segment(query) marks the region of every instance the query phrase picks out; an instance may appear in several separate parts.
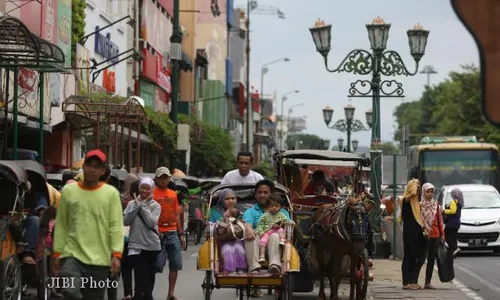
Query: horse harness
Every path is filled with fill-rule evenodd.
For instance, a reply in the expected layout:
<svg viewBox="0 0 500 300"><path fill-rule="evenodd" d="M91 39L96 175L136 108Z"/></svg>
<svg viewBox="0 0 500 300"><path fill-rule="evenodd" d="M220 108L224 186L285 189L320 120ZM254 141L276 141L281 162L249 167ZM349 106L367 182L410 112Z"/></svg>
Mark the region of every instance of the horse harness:
<svg viewBox="0 0 500 300"><path fill-rule="evenodd" d="M348 206L347 202L341 202L336 204L329 207L325 208L316 222L312 224L311 229L312 234L310 235L311 239L323 234L325 231L329 231L331 234L335 234L345 241L350 241L350 236L347 230L345 222L348 210Z"/></svg>

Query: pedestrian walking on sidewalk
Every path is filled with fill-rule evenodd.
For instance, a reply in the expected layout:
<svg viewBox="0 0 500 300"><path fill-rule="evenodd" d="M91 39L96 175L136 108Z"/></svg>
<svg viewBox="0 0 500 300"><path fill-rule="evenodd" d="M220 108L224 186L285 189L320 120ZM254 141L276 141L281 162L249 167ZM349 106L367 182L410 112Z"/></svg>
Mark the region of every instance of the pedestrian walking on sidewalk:
<svg viewBox="0 0 500 300"><path fill-rule="evenodd" d="M106 287L116 287L118 282L110 282L108 278L110 269L113 276L120 272L120 261L124 246L122 209L119 193L114 187L99 181L106 169L106 156L101 150L93 150L87 153L83 166L83 181L73 184L68 184L63 188L57 215L54 235L53 273L72 283L69 287L63 286L63 293L66 300L104 300Z"/></svg>
<svg viewBox="0 0 500 300"><path fill-rule="evenodd" d="M456 188L451 191L451 195L452 199L450 203L446 206L445 211L445 232L446 242L450 248L454 251L454 255L457 255L459 251L457 244L457 234L461 224L461 211L463 207L464 203L463 195L461 189Z"/></svg>
<svg viewBox="0 0 500 300"><path fill-rule="evenodd" d="M431 183L425 183L422 187L422 193L420 205L421 205L422 218L425 226L425 230L429 238L427 249L427 263L425 277L425 282L424 289L435 289L431 282L434 269L434 265L436 258L440 240L444 240L444 233L443 222L439 203L434 199L435 189Z"/></svg>
<svg viewBox="0 0 500 300"><path fill-rule="evenodd" d="M175 300L179 299L175 295L175 288L178 275L178 271L182 270L182 250L186 247L182 224L180 221L180 209L176 192L168 188L169 183L172 175L169 169L165 167L161 167L156 170L155 179L156 187L154 191L154 199L161 205L161 212L158 223L158 226L161 237L161 251L158 255L155 267L155 272L162 272L167 260L169 261L169 286L167 300Z"/></svg>
<svg viewBox="0 0 500 300"><path fill-rule="evenodd" d="M139 193L134 200L128 202L128 205L123 213L124 225L130 227L128 247L128 257L132 259L136 277L136 292L135 299L153 300L153 290L155 273L154 268L157 256L161 249L158 228L158 220L160 216L161 208L159 204L153 199L154 187L154 182L152 178L146 177L139 182Z"/></svg>
<svg viewBox="0 0 500 300"><path fill-rule="evenodd" d="M426 252L426 248L428 237L424 228L424 224L422 219L418 193L420 186L418 179L413 179L408 182L403 196L400 201L401 213L400 219L403 223L403 239L404 255L402 263L402 275L403 289L415 290L422 288L418 283L419 274L425 260Z"/></svg>

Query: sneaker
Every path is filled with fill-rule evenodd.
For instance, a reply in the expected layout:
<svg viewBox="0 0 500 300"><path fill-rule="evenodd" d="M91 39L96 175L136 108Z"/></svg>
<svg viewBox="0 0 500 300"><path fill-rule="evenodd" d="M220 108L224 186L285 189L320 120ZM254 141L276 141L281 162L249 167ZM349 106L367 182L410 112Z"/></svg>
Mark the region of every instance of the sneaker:
<svg viewBox="0 0 500 300"><path fill-rule="evenodd" d="M280 240L279 245L284 246L285 244L285 240Z"/></svg>
<svg viewBox="0 0 500 300"><path fill-rule="evenodd" d="M260 257L258 262L261 263L265 263L266 261L265 257L263 256Z"/></svg>

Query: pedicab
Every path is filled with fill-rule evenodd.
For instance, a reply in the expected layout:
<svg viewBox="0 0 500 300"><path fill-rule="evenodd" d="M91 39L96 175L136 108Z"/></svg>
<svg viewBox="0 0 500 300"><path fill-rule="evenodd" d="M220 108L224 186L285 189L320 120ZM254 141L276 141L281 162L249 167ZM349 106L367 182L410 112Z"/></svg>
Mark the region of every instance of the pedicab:
<svg viewBox="0 0 500 300"><path fill-rule="evenodd" d="M62 189L63 185L62 179L63 175L62 173L47 173L47 182L53 186L55 188L60 191Z"/></svg>
<svg viewBox="0 0 500 300"><path fill-rule="evenodd" d="M0 161L0 192L3 196L0 202L0 237L2 245L0 252L0 299L4 300L11 299L21 300L22 292L23 285L22 281L21 264L18 255L23 244L22 234L23 230L24 206L24 200L28 187L28 176L25 169L13 161Z"/></svg>
<svg viewBox="0 0 500 300"><path fill-rule="evenodd" d="M116 187L121 192L119 193L123 192L125 179L128 174L129 173L125 170L119 169L111 169L110 172L111 173L110 180L110 184Z"/></svg>
<svg viewBox="0 0 500 300"><path fill-rule="evenodd" d="M318 274L319 264L314 258L316 254L311 246L313 240L326 230L332 232L339 232L346 242L355 242L354 229L349 229L350 225L347 221L351 212L357 216L365 216L361 203L355 208L360 210L356 212L352 205L351 206L347 199L356 199L360 192L361 173L364 168L370 165L369 159L356 154L336 151L322 150L291 150L275 154L275 159L278 182L287 187L292 193L292 205L294 213L294 219L299 233L294 241L299 253L301 262L301 269L299 273L294 273L294 292L312 292L314 288L314 280L319 278ZM333 192L328 193L324 190L313 194L304 194L304 182L300 168L311 170L321 170L325 172L332 169L351 178L353 189L349 194L345 194L336 187ZM369 263L367 249L359 251L355 273L356 282L361 284L361 299L365 299L369 277ZM343 279L349 278L349 270L343 262L342 275ZM355 232L364 240L362 245L366 245L367 232ZM328 213L323 213L324 207L328 207ZM314 215L321 209L320 215ZM321 226L323 231L317 231ZM323 218L315 221L314 218Z"/></svg>
<svg viewBox="0 0 500 300"><path fill-rule="evenodd" d="M52 290L46 287L50 281L50 262L52 246L52 235L53 223L55 219L55 213L59 203L60 195L58 191L51 185L47 183L47 175L43 166L37 162L32 160L19 160L14 162L24 168L27 173L30 189L25 196L25 205L27 217L36 210L36 214L39 214L36 250L34 248L34 264L28 262L27 257L32 257L28 254L22 259L27 263L22 262L23 291L26 292L28 285L34 285L37 289L38 298L43 300L50 299ZM44 197L47 201L47 206L36 203L38 197ZM43 218L48 216L47 210L52 211L52 218Z"/></svg>
<svg viewBox="0 0 500 300"><path fill-rule="evenodd" d="M222 178L218 178L214 177L215 178L204 178L200 179L201 194L200 197L202 203L201 210L201 214L203 217L208 216L207 213L209 209L208 208L210 196L209 191L214 187L222 183ZM209 219L207 219L203 219L205 225L208 220Z"/></svg>
<svg viewBox="0 0 500 300"><path fill-rule="evenodd" d="M203 243L198 252L197 269L206 273L202 286L205 300L211 300L213 289L232 288L236 289L238 299L243 300L245 295L249 299L251 288L258 288L275 289L275 294L277 299L285 300L293 298L292 273L300 271L300 259L297 251L292 242L293 238L293 229L294 225L290 223L285 226L286 243L281 249L281 255L282 267L280 273L276 274L266 273L228 273L222 272L223 268L223 261L220 256L219 247L215 233L215 224L208 222L207 231L207 240ZM236 207L242 214L249 208L256 204L254 193L255 191L255 185L250 184L234 185L229 184L227 185L217 185L209 191L209 208L213 207L217 204L220 191L227 188L231 188L235 193L238 199ZM293 209L290 201L288 189L280 184L276 184L275 191L280 194L284 200L283 207L287 209L292 217L293 215ZM262 265L262 269L267 269L269 266L267 261ZM205 216L208 220L208 209Z"/></svg>

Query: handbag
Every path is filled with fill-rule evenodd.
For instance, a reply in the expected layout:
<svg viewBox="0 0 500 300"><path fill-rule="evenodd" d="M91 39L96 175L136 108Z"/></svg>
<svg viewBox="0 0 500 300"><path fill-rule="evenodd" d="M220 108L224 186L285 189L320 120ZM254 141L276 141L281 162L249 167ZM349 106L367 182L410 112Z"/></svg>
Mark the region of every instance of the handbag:
<svg viewBox="0 0 500 300"><path fill-rule="evenodd" d="M440 223L441 219L438 215L438 223L440 235L440 239L437 251L437 255L436 257L438 269L438 275L441 282L451 282L455 277L454 269L454 265L453 250L448 247L445 242L441 239L442 235L441 228L442 224Z"/></svg>
<svg viewBox="0 0 500 300"><path fill-rule="evenodd" d="M242 222L233 218L229 218L228 220L218 221L216 227L216 236L218 240L223 241L244 240L244 234L245 228Z"/></svg>

